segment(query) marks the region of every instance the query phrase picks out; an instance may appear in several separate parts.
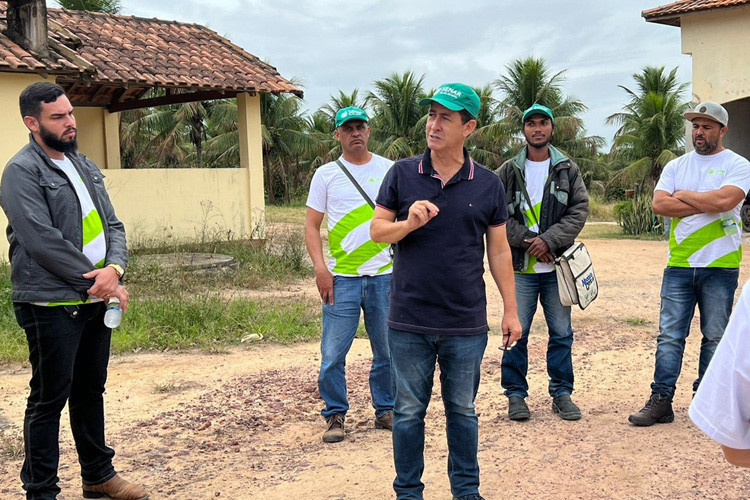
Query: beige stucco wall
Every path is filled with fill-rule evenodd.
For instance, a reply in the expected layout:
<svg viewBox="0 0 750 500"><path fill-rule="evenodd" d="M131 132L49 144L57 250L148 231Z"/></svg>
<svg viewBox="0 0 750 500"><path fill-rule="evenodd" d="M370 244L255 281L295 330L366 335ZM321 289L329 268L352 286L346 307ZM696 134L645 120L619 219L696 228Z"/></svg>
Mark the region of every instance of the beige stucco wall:
<svg viewBox="0 0 750 500"><path fill-rule="evenodd" d="M682 16L681 24L682 53L692 54L693 102L700 102L709 100L723 103L750 96L750 4L737 7L727 8L698 12Z"/></svg>
<svg viewBox="0 0 750 500"><path fill-rule="evenodd" d="M82 107L75 108L79 140L79 150L96 163L106 176L106 183L118 216L125 224L130 244L155 245L177 241L197 241L210 239L262 237L265 206L263 193L262 146L259 97L244 95L237 99L240 118L240 143L242 168L230 169L120 169L119 153L118 116L100 108ZM0 73L0 105L7 111L0 122L3 138L0 142L0 170L28 140L28 133L18 112L18 95L27 86L41 77ZM0 257L7 257L8 242L4 236L0 236ZM0 211L0 227L4 231L8 221Z"/></svg>
<svg viewBox="0 0 750 500"><path fill-rule="evenodd" d="M17 153L20 148L28 142L28 132L20 115L19 106L19 95L29 85L35 82L44 80L39 75L0 73L0 107L3 111L0 121L0 130L2 134L2 140L0 140L0 169L4 168L5 164Z"/></svg>
<svg viewBox="0 0 750 500"><path fill-rule="evenodd" d="M248 210L248 190L243 188L248 182L247 169L236 168L232 169L170 169L104 170L106 185L119 219L125 223L129 245L153 246L178 241L195 241L250 237L252 230L250 214Z"/></svg>
<svg viewBox="0 0 750 500"><path fill-rule="evenodd" d="M723 145L744 156L750 157L750 106L747 101L750 95L750 4L741 6L704 11L688 14L681 17L682 52L692 56L692 102L697 103L707 101L719 102L724 105L729 113L729 129ZM686 126L686 150L692 150L691 127L689 122Z"/></svg>

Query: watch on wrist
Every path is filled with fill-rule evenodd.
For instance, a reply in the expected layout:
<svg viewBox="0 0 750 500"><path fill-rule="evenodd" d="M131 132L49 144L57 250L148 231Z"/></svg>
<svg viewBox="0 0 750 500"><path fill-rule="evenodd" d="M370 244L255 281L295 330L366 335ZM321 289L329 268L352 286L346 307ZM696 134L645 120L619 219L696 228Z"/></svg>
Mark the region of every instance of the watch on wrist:
<svg viewBox="0 0 750 500"><path fill-rule="evenodd" d="M116 272L118 276L118 278L122 278L124 274L124 270L121 265L115 264L110 264L106 267L110 267L113 268Z"/></svg>

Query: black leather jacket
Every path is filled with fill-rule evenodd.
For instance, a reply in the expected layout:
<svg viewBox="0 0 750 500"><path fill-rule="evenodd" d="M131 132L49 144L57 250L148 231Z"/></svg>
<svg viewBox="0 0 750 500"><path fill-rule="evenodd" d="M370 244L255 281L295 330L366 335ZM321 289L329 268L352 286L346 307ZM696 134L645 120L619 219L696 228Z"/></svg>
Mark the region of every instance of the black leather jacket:
<svg viewBox="0 0 750 500"><path fill-rule="evenodd" d="M514 169L520 174L520 178L525 182L524 173L524 164L527 154L527 147L523 148L514 158L506 161L496 172L504 184L508 206L509 218L507 225L507 237L513 254L513 266L515 271L524 271L528 264L528 249L530 244L523 241L538 236L550 247L550 252L559 256L570 247L583 228L589 212L588 193L577 165L550 144L550 170L545 186L542 200L538 234L528 229L523 211L524 195Z"/></svg>
<svg viewBox="0 0 750 500"><path fill-rule="evenodd" d="M8 219L7 235L10 246L9 254L12 276L12 301L19 302L85 300L88 296L87 291L94 283L94 279L84 279L82 275L92 270L92 264L83 253L83 229L80 203L73 187L64 174L30 135L30 142L6 164L0 183L0 203ZM103 223L107 252L104 265L117 264L125 268L128 261L124 226L117 218L104 185L104 176L94 164L81 154L67 154L84 182Z"/></svg>

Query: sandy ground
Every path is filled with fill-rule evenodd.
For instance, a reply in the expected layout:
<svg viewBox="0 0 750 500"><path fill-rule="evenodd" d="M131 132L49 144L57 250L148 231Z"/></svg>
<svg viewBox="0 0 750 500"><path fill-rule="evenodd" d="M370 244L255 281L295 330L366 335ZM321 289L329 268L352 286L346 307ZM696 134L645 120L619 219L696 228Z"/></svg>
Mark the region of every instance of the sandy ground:
<svg viewBox="0 0 750 500"><path fill-rule="evenodd" d="M325 445L320 439L323 428L316 385L319 350L316 342L285 347L261 342L239 347L226 354L176 353L126 355L112 358L107 396L108 441L117 451L115 465L124 476L148 486L154 499L381 499L392 498L393 473L390 432L373 428L366 380L370 356L367 340L357 340L347 360L351 410L347 420L348 438L342 443ZM500 387L500 338L492 334L483 365L483 378L477 399L480 427L481 492L488 500L505 498L616 499L750 498L750 475L725 463L718 447L691 424L687 412L696 371L700 335L690 336L675 402L675 423L635 429L626 419L647 400L652 375L661 275L666 257L666 242L588 241L600 284L600 298L585 311L574 309L576 391L573 396L585 415L580 422L564 422L551 412L545 364L546 330L540 310L535 320L530 345L531 420L519 423L507 420L507 403ZM447 452L438 380L427 420L425 498L441 500L451 498L446 472ZM29 366L17 365L0 370L0 426L6 443L19 433L27 389ZM80 498L79 468L65 416L61 433L61 484L64 499ZM21 460L0 458L0 499L23 498L18 476ZM490 291L490 325L497 331L501 306L497 291ZM298 293L315 296L314 284L302 283ZM750 277L743 268L741 283ZM744 269L750 257L746 251Z"/></svg>

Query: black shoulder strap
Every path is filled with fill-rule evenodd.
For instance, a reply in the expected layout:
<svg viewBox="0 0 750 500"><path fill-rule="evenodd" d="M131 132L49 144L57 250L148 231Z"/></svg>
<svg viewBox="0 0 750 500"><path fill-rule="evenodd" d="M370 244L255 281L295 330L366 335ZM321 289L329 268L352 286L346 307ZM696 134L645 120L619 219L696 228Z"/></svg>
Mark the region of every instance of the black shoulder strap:
<svg viewBox="0 0 750 500"><path fill-rule="evenodd" d="M532 217L537 225L539 225L539 221L538 221L529 195L524 181L521 176L520 170L513 161L512 166L517 182L521 188L524 195L528 204Z"/></svg>
<svg viewBox="0 0 750 500"><path fill-rule="evenodd" d="M361 186L354 178L350 172L346 167L339 159L334 160L340 168L346 175L362 196L372 209L376 208L374 203Z"/></svg>

